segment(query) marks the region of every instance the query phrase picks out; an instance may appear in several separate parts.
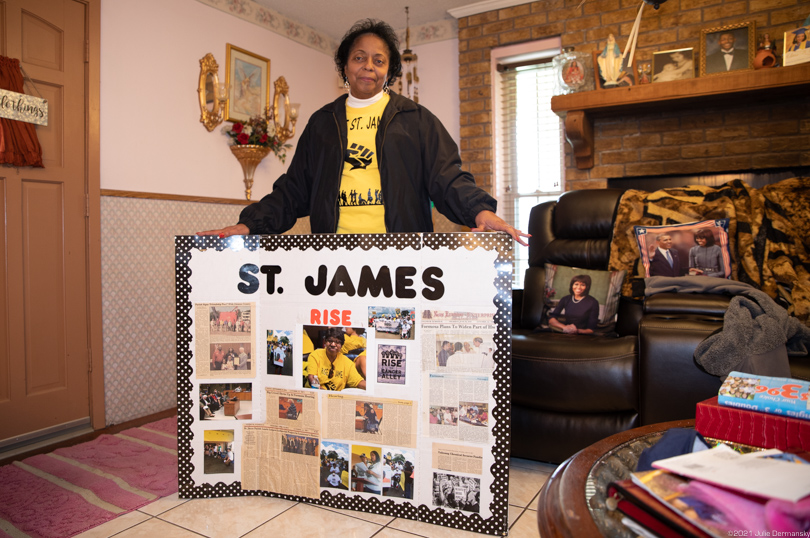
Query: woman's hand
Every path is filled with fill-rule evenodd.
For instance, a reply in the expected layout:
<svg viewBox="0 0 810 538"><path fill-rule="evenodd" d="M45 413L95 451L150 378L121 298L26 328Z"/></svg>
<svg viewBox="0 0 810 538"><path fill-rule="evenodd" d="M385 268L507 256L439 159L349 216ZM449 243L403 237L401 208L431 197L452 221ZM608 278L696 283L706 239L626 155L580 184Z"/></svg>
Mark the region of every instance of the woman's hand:
<svg viewBox="0 0 810 538"><path fill-rule="evenodd" d="M521 237L531 238L531 235L523 233L510 225L491 211L486 210L478 213L475 219L477 226L470 231L477 232L481 232L490 230L497 231L502 231L508 233L515 241L524 246L528 246L528 243L521 239Z"/></svg>
<svg viewBox="0 0 810 538"><path fill-rule="evenodd" d="M250 231L246 225L242 224L239 224L231 226L222 229L197 232L196 235L201 236L217 235L218 237L223 238L235 235L249 235Z"/></svg>

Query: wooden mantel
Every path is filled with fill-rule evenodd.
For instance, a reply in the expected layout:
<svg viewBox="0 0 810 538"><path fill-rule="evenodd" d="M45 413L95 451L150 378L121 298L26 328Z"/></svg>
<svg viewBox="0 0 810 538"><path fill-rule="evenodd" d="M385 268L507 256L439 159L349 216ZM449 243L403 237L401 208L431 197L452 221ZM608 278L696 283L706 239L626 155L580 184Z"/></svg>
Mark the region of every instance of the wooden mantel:
<svg viewBox="0 0 810 538"><path fill-rule="evenodd" d="M755 102L766 95L770 98L793 95L810 95L810 63L793 66L759 70L749 70L686 80L583 92L552 97L551 109L564 119L566 136L572 146L578 169L590 169L594 164L593 117L624 112L635 113L651 110L661 110L664 103L668 111L696 104L707 105L732 98L738 104Z"/></svg>

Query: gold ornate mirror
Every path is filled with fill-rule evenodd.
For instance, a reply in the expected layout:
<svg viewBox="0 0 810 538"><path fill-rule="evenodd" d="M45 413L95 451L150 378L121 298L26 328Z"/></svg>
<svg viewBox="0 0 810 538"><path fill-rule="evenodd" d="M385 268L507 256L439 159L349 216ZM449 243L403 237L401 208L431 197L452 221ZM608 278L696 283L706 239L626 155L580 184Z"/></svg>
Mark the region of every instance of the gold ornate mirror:
<svg viewBox="0 0 810 538"><path fill-rule="evenodd" d="M200 74L198 88L199 101L201 113L200 121L210 133L222 120L221 108L216 94L219 81L218 76L218 72L219 66L211 53L207 53L200 61Z"/></svg>

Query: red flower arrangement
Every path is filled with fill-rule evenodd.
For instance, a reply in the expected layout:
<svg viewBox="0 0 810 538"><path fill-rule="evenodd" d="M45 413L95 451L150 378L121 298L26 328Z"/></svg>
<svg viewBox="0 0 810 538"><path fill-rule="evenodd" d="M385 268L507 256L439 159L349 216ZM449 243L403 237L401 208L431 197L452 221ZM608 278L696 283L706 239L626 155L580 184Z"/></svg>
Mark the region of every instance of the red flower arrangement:
<svg viewBox="0 0 810 538"><path fill-rule="evenodd" d="M287 149L293 146L290 144L282 144L280 140L275 136L275 125L262 116L253 116L245 123L235 122L230 127L226 126L221 130L229 138L229 145L256 145L270 148L283 164L285 160Z"/></svg>

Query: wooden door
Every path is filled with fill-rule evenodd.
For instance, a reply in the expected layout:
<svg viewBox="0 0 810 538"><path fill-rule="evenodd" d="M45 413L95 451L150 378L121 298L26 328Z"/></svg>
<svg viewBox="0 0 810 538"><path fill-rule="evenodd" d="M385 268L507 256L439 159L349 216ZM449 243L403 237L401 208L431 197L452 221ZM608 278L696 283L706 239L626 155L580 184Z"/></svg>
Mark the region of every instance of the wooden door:
<svg viewBox="0 0 810 538"><path fill-rule="evenodd" d="M2 0L0 45L4 56L20 59L24 71L33 81L24 92L49 100L49 125L36 127L42 148L44 168L0 167L0 204L4 212L0 233L4 243L0 258L0 444L23 436L90 422L88 288L88 215L87 86L87 4L72 0Z"/></svg>

